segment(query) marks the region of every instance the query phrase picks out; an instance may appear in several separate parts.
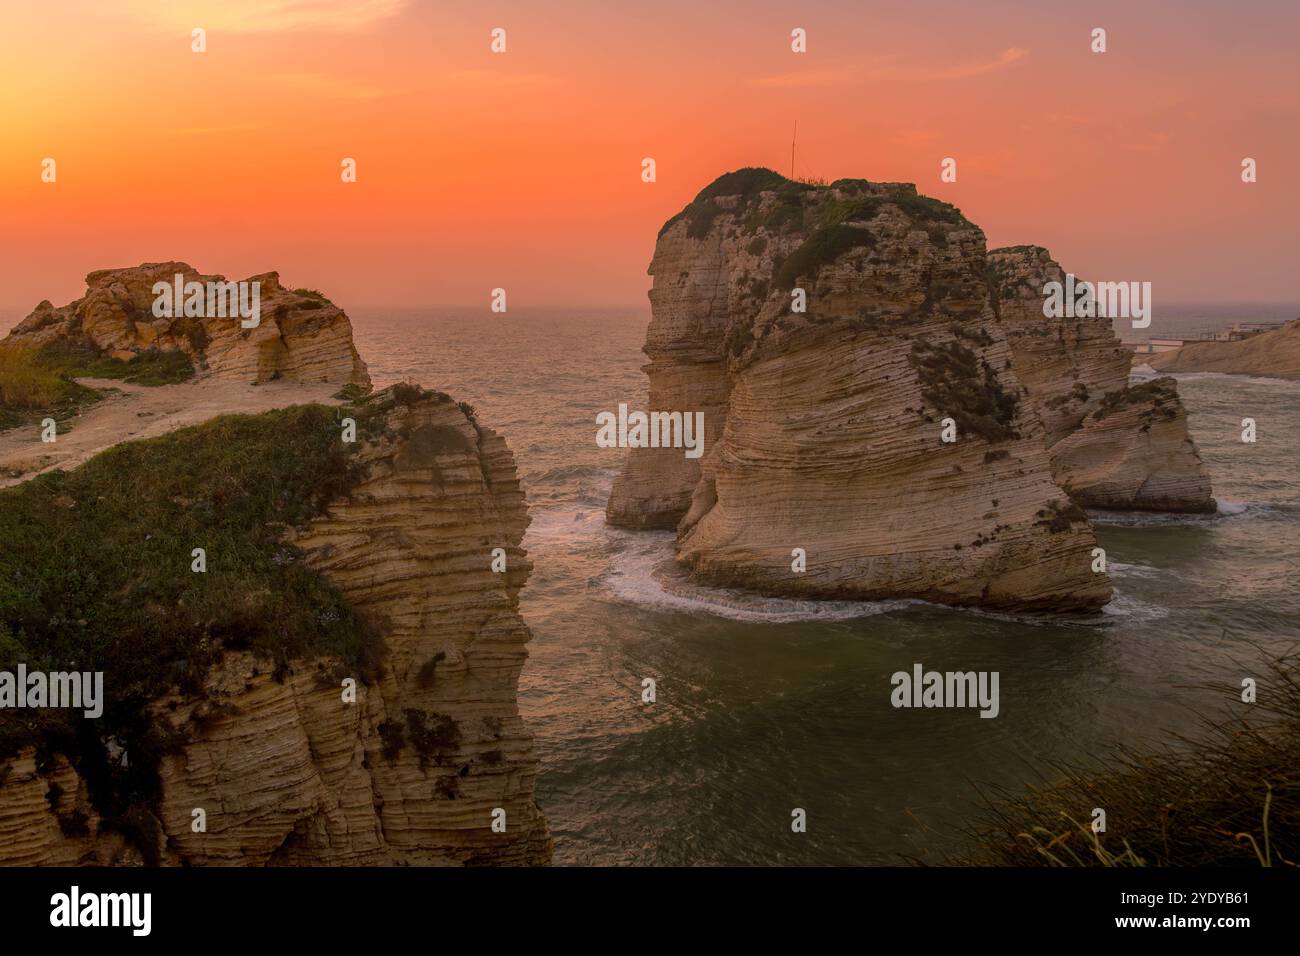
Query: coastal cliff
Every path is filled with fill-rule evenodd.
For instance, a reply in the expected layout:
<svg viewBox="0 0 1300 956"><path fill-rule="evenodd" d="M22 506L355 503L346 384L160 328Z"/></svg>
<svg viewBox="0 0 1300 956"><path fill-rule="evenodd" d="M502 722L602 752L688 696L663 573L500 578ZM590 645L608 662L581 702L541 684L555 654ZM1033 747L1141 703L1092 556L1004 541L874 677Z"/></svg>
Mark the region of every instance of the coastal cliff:
<svg viewBox="0 0 1300 956"><path fill-rule="evenodd" d="M322 394L367 381L345 314L318 294L289 293L264 275L263 302L277 345L243 333L237 319L218 319L201 346L170 325L150 339L126 307L165 265L91 275L88 297L62 310L39 309L14 334L50 342L90 340L101 349L184 349L206 373L192 382L131 391L89 412L69 436L98 432L99 447L28 473L0 492L0 580L0 670L103 671L103 716L45 708L0 710L0 865L535 865L550 862L551 840L533 795L538 761L515 701L529 634L517 601L532 566L520 544L529 520L510 449L469 407L444 394L402 384L365 397ZM147 391L169 391L176 413L153 420L147 438L107 433ZM259 395L252 409L235 400L242 392Z"/></svg>
<svg viewBox="0 0 1300 956"><path fill-rule="evenodd" d="M1276 329L1233 342L1194 342L1173 350L1136 357L1138 361L1159 371L1176 372L1214 372L1298 380L1300 376L1300 319L1295 319Z"/></svg>
<svg viewBox="0 0 1300 956"><path fill-rule="evenodd" d="M950 603L1016 608L1088 609L1102 605L1112 593L1106 575L1092 571L1095 538L1084 514L1053 481L1043 424L1014 366L1012 345L991 304L984 234L951 206L917 194L913 185L841 180L826 186L803 185L760 168L723 175L663 227L650 268L652 317L646 343L651 409L704 412L705 452L697 461L675 448L633 448L606 508L609 523L634 528L677 527L678 557L699 580L786 595L846 598L914 597ZM806 571L791 567L794 548L806 552ZM802 290L807 310L793 308Z"/></svg>
<svg viewBox="0 0 1300 956"><path fill-rule="evenodd" d="M1171 512L1211 512L1216 509L1209 478L1188 429L1187 416L1172 378L1129 386L1131 355L1115 335L1109 317L1048 318L1043 315L1043 289L1048 282L1065 282L1066 273L1042 246L1021 246L989 251L990 286L999 319L1009 338L1014 366L1043 424L1054 481L1082 507Z"/></svg>

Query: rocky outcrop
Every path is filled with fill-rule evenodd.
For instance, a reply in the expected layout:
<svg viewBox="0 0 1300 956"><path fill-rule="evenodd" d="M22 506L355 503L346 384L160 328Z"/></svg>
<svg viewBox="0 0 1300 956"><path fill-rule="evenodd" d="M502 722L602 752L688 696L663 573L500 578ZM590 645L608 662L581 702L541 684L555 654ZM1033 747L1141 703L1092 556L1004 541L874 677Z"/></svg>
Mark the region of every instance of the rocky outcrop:
<svg viewBox="0 0 1300 956"><path fill-rule="evenodd" d="M723 175L662 229L650 268L652 319L646 342L651 411L704 412L706 452L695 462L676 448L633 449L611 495L606 517L622 527L678 527L678 557L701 580L787 595L848 598L916 597L951 603L1020 608L1096 608L1111 596L1106 575L1092 572L1093 533L1084 515L1053 483L1043 426L1013 366L1011 345L990 304L984 234L951 206L916 194L914 186L844 180L819 188L755 169ZM806 570L797 570L798 548L806 554Z"/></svg>
<svg viewBox="0 0 1300 956"><path fill-rule="evenodd" d="M353 345L350 322L344 312L317 292L285 289L274 271L242 280L258 284L259 324L248 329L237 315L184 315L183 302L175 307L176 316L155 317L155 282L174 284L175 276L205 285L227 282L223 276L201 274L184 262L166 262L92 272L86 278L86 295L58 309L46 300L10 332L7 343L41 345L56 342L77 344L124 359L152 349L187 353L198 369L256 384L280 378L309 382L369 385L367 370Z"/></svg>
<svg viewBox="0 0 1300 956"><path fill-rule="evenodd" d="M517 596L532 567L520 545L528 520L512 456L503 440L444 394L428 393L408 401L386 392L375 396L384 416L358 455L366 477L289 541L369 620L379 622L386 650L381 674L369 681L330 659L299 660L281 674L248 651L227 651L207 675L201 693L158 699L151 708L183 741L160 761L157 805L126 838L119 829L102 831L88 786L62 756L40 757L30 746L0 766L0 863L30 865L138 863L142 858L177 865L541 864L550 861L550 839L533 797L538 762L516 706L516 687L530 633L517 611ZM491 570L493 548L504 549L506 570ZM493 831L493 812L504 811L505 832ZM195 810L206 814L206 831L194 832ZM347 679L356 683L355 703L344 698Z"/></svg>
<svg viewBox="0 0 1300 956"><path fill-rule="evenodd" d="M1176 372L1214 372L1300 380L1300 319L1295 319L1276 329L1233 342L1194 342L1170 351L1141 356L1137 360L1159 371Z"/></svg>
<svg viewBox="0 0 1300 956"><path fill-rule="evenodd" d="M0 865L341 865L544 864L551 858L551 840L533 795L538 762L515 699L530 634L518 611L518 595L532 568L521 543L529 519L511 453L502 439L449 396L402 384L362 399L365 388L340 392L337 384L369 385L346 315L317 292L284 290L273 272L259 277L262 313L258 328L242 329L238 318L154 318L152 284L176 275L207 282L182 262L91 273L86 296L59 310L44 302L10 337L21 344L58 345L123 357L152 349L185 351L204 374L192 381L153 388L129 384L81 417L54 454L8 471L21 484L51 467L73 476L109 448L133 437L185 436L212 425L229 487L242 487L240 463L253 454L226 447L237 421L258 422L288 406L328 429L330 449L343 414L356 416L358 438L307 508L310 520L268 524L276 564L302 562L383 647L382 659L347 658L322 652L273 661L228 623L189 649L206 663L160 657L182 675L136 705L109 698L115 726L129 729L130 746L107 732L20 715L0 731ZM223 506L222 493L186 487L186 494L167 500L184 509ZM104 681L138 697L145 680L122 663ZM181 605L142 611L140 640ZM103 496L59 503L93 522ZM22 644L12 642L9 615L0 619L0 654L8 661ZM93 576L80 579L86 595L52 594L53 604L77 606L97 586ZM129 512L132 481L125 473L115 485L126 500L103 506L115 514ZM338 610L308 603L319 629L338 621ZM18 457L33 438L16 430L4 437ZM283 459L313 480L318 470L290 452ZM283 497L293 482L270 481L266 494ZM280 424L261 429L282 446ZM325 411L348 395L348 411Z"/></svg>
<svg viewBox="0 0 1300 956"><path fill-rule="evenodd" d="M1209 480L1188 430L1187 417L1172 378L1163 377L1109 393L1097 409L1089 414L1082 426L1050 448L1054 478L1075 500L1092 508L1170 512L1214 512L1217 506L1211 494Z"/></svg>
<svg viewBox="0 0 1300 956"><path fill-rule="evenodd" d="M1048 282L1065 282L1065 272L1042 246L1017 246L988 252L990 286L994 304L1010 344L1013 364L1042 422L1054 479L1079 505L1097 508L1183 512L1208 512L1216 510L1209 478L1188 430L1187 417L1172 379L1129 386L1130 354L1115 337L1109 317L1051 318L1043 316L1044 288Z"/></svg>

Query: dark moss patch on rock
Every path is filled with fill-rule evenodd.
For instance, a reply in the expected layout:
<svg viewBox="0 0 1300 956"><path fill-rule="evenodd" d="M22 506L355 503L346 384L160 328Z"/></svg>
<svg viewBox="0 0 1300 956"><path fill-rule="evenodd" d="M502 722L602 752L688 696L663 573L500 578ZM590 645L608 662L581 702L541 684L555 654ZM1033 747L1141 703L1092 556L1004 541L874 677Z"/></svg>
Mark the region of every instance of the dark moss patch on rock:
<svg viewBox="0 0 1300 956"><path fill-rule="evenodd" d="M381 721L377 728L381 743L381 752L384 759L391 763L396 761L406 743L403 725L400 721L391 718Z"/></svg>
<svg viewBox="0 0 1300 956"><path fill-rule="evenodd" d="M1175 380L1171 377L1162 377L1107 393L1104 397L1100 406L1093 414L1093 418L1099 421L1122 409L1138 405L1150 404L1153 411L1160 412L1167 419L1177 418L1179 405Z"/></svg>
<svg viewBox="0 0 1300 956"><path fill-rule="evenodd" d="M755 167L747 167L724 174L704 188L686 208L665 222L658 235L662 237L672 226L681 221L687 221L687 237L699 239L706 237L721 208L714 200L720 197L740 197L740 205L744 205L763 191L798 185L770 169Z"/></svg>
<svg viewBox="0 0 1300 956"><path fill-rule="evenodd" d="M923 225L945 224L955 226L969 224L958 208L931 197L909 192L900 192L883 195L871 195L847 201L827 203L822 211L822 222L827 225L852 222L870 222L888 206L895 206L914 222Z"/></svg>
<svg viewBox="0 0 1300 956"><path fill-rule="evenodd" d="M452 717L441 714L410 708L404 711L407 737L417 752L421 770L426 769L430 763L440 765L457 750L461 738L459 726Z"/></svg>
<svg viewBox="0 0 1300 956"><path fill-rule="evenodd" d="M740 356L756 340L753 331L753 317L733 320L727 330L724 346L725 353L734 358Z"/></svg>
<svg viewBox="0 0 1300 956"><path fill-rule="evenodd" d="M1048 503L1048 508L1040 509L1036 514L1036 525L1047 527L1051 534L1068 532L1077 524L1087 524L1087 513L1078 505L1072 502L1054 499Z"/></svg>
<svg viewBox="0 0 1300 956"><path fill-rule="evenodd" d="M993 368L970 349L955 340L934 344L919 339L913 343L909 358L918 375L924 400L942 415L953 418L962 434L974 434L991 443L1020 437L1014 427L1018 406L1017 396L1002 387Z"/></svg>
<svg viewBox="0 0 1300 956"><path fill-rule="evenodd" d="M800 278L813 277L820 269L851 249L859 247L874 248L876 239L867 229L841 224L820 228L813 233L788 257L774 276L773 283L775 288L785 290L793 289Z"/></svg>
<svg viewBox="0 0 1300 956"><path fill-rule="evenodd" d="M787 184L794 184L788 178L770 169L762 167L746 167L721 175L697 194L695 203L718 196L733 196L752 197L763 191L776 189Z"/></svg>

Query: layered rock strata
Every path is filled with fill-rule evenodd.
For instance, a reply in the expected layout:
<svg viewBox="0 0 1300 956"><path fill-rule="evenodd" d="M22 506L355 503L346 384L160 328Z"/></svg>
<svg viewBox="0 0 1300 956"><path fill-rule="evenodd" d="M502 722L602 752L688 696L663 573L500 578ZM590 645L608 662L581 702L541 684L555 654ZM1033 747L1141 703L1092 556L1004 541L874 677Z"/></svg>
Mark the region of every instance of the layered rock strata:
<svg viewBox="0 0 1300 956"><path fill-rule="evenodd" d="M207 671L200 690L152 700L147 711L172 744L158 762L158 795L130 827L102 825L94 785L58 747L24 746L0 759L0 865L460 865L545 864L551 856L551 838L533 797L538 761L515 700L529 632L518 612L518 595L532 568L521 543L529 519L511 453L503 440L447 395L398 386L373 395L350 413L370 415L356 445L357 480L304 527L281 529L285 541L381 635L386 654L378 673L355 673L335 657L295 658L283 669L247 650L227 649ZM130 391L88 412L76 426L88 453L128 438L131 403L166 391L148 434L159 435L220 413L326 401L334 383L369 384L345 314L319 295L281 289L274 273L262 277L262 329L241 330L237 320L155 322L142 316L153 281L190 267L169 263L91 274L87 296L57 311L44 302L13 334L36 345L63 342L119 353L156 348L185 350L208 374L199 382ZM258 403L235 401L253 384L274 381L257 389ZM196 810L203 810L205 828L195 828ZM352 700L344 681L356 682Z"/></svg>
<svg viewBox="0 0 1300 956"><path fill-rule="evenodd" d="M185 283L197 282L206 287L227 282L224 276L201 274L184 262L166 262L92 272L86 277L87 291L81 298L57 309L47 299L11 331L6 342L39 346L55 342L78 344L125 360L150 349L186 352L197 368L255 384L284 377L295 381L369 385L368 373L353 344L350 323L345 313L318 292L284 289L275 271L250 277L242 282L258 284L259 324L246 328L237 314L184 316L183 303L173 305L176 316L154 316L155 283L173 284L179 274Z"/></svg>
<svg viewBox="0 0 1300 956"><path fill-rule="evenodd" d="M1013 366L1011 345L991 306L984 235L953 207L919 195L911 185L842 180L823 188L792 182L766 170L743 170L721 177L662 229L650 268L652 319L646 342L651 410L705 412L705 455L695 462L675 448L633 449L612 491L607 520L626 527L678 527L678 557L701 580L788 595L849 598L915 597L951 603L1022 608L1096 608L1111 596L1106 575L1092 572L1093 533L1084 515L1053 482L1043 426ZM806 571L791 568L794 549L806 552Z"/></svg>
<svg viewBox="0 0 1300 956"><path fill-rule="evenodd" d="M1043 315L1044 289L1049 282L1065 283L1066 273L1042 246L1017 246L988 252L990 285L994 306L1011 346L1013 365L1043 424L1054 480L1080 505L1096 508L1180 512L1214 512L1210 481L1188 429L1187 416L1172 378L1129 386L1131 356L1116 337L1109 317L1047 318Z"/></svg>

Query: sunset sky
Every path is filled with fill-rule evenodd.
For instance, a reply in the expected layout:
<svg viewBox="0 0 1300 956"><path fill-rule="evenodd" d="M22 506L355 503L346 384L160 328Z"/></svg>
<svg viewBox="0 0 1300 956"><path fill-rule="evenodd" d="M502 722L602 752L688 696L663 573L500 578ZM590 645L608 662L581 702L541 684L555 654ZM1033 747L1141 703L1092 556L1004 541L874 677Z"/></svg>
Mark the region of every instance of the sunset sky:
<svg viewBox="0 0 1300 956"><path fill-rule="evenodd" d="M50 0L6 5L0 53L0 307L28 311L43 297L60 304L81 295L88 270L173 258L236 278L276 268L290 285L317 287L342 305L487 304L492 287L506 287L510 305L644 305L648 265L659 226L721 172L752 164L789 172L791 129L798 120L797 175L907 181L960 207L996 244L1045 244L1068 270L1090 278L1153 281L1156 302L1295 302L1300 189L1300 4L1292 2L863 2L426 2L422 0ZM939 182L940 159L958 160L958 182ZM1241 183L1242 157L1258 160L1259 182ZM1089 52L1093 27L1107 29L1108 53ZM339 180L344 156L358 160L358 183ZM489 52L493 27L507 30L507 53ZM193 27L207 29L207 53L190 52ZM794 27L808 31L808 53L790 52ZM657 161L658 182L640 181L642 157ZM57 160L57 183L40 182L44 157Z"/></svg>

